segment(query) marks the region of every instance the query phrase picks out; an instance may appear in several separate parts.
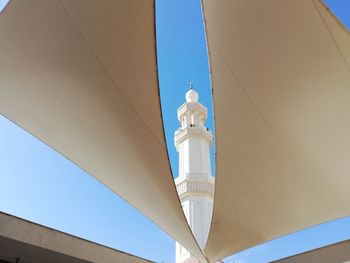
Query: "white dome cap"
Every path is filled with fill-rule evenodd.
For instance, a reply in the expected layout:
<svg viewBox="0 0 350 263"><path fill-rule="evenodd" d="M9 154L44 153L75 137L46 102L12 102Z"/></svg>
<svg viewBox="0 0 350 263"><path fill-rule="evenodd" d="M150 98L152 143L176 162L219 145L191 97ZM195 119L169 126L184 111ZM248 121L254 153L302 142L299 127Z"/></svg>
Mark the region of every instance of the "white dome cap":
<svg viewBox="0 0 350 263"><path fill-rule="evenodd" d="M195 90L192 89L192 84L190 84L190 90L186 93L185 98L186 98L186 102L198 102L199 95L198 94Z"/></svg>

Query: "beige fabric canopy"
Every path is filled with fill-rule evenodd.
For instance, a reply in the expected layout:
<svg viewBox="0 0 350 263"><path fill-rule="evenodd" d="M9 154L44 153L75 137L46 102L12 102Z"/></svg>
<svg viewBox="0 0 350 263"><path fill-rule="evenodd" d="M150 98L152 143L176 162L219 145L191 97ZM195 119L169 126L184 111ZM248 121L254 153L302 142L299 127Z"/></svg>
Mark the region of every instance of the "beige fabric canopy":
<svg viewBox="0 0 350 263"><path fill-rule="evenodd" d="M350 161L350 35L318 0L223 0L219 1L203 0L212 76L216 130L216 186L212 227L206 249L207 256L213 261L257 244L306 227L350 214ZM154 21L154 2L134 0L30 0L12 0L0 15L0 113L7 117L87 171L137 208L176 239L194 254L204 260L183 215L171 175L163 131L157 79Z"/></svg>
<svg viewBox="0 0 350 263"><path fill-rule="evenodd" d="M26 130L91 174L142 212L197 256L205 260L189 228L181 208L171 174L163 131L157 79L157 67L155 43L155 35L154 0L107 0L103 1L89 0L11 0L8 5L0 14L0 113Z"/></svg>
<svg viewBox="0 0 350 263"><path fill-rule="evenodd" d="M280 236L323 222L350 214L350 68L350 35L321 2L309 0L223 0L219 1L203 0L211 69L216 130L216 186L212 226L205 252L211 261L226 257L234 253Z"/></svg>

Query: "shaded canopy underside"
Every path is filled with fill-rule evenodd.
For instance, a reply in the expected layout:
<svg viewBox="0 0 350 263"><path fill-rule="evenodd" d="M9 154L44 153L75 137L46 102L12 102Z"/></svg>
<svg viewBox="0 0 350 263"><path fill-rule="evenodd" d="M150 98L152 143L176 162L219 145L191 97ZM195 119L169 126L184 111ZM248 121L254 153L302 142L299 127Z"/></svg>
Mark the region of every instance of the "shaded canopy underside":
<svg viewBox="0 0 350 263"><path fill-rule="evenodd" d="M350 164L349 160L350 152L350 35L320 1L304 0L223 0L219 1L203 0L203 4L210 58L216 131L216 185L212 226L205 251L208 258L212 261L225 257L258 244L307 227L350 214Z"/></svg>
<svg viewBox="0 0 350 263"><path fill-rule="evenodd" d="M12 0L0 15L0 113L41 140L92 175L138 209L185 246L194 254L203 259L202 254L192 235L182 211L170 170L163 130L158 87L155 39L154 1L124 0L108 0L104 1L86 0Z"/></svg>

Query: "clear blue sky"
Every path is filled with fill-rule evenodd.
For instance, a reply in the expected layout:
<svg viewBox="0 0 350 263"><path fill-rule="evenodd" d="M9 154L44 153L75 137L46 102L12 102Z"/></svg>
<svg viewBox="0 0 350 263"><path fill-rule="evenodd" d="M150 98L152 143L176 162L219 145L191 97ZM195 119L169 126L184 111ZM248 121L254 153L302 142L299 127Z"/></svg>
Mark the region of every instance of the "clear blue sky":
<svg viewBox="0 0 350 263"><path fill-rule="evenodd" d="M96 180L54 151L4 118L0 116L0 210L21 217L115 248L160 262L174 263L175 242L150 221ZM200 94L200 101L209 108L210 116L208 127L213 130L211 104L210 85L205 38L199 0L179 0L175 1L157 0L157 36L159 75L164 121L168 147L174 176L178 173L177 154L173 145L173 133L178 127L175 110L184 102L184 95L191 80ZM348 218L310 229L264 244L240 253L226 260L226 262L265 262L323 245L350 238L350 220ZM345 24L350 25L350 8L348 0L336 1L327 0L333 4L332 9L348 20ZM0 9L6 1L0 0Z"/></svg>
<svg viewBox="0 0 350 263"><path fill-rule="evenodd" d="M330 9L347 29L350 30L350 1L348 0L323 0Z"/></svg>

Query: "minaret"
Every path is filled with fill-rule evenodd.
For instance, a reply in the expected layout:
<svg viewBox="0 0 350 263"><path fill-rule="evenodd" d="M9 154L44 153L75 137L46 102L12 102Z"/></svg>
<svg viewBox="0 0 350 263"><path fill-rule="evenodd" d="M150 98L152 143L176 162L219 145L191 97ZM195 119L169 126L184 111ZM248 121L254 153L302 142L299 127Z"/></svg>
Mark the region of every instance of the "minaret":
<svg viewBox="0 0 350 263"><path fill-rule="evenodd" d="M184 213L187 219L189 225L201 249L204 249L208 236L212 214L214 187L214 179L211 173L210 148L212 140L212 134L205 126L205 122L207 118L207 110L203 105L198 102L198 93L190 86L190 90L185 94L186 102L178 108L177 115L181 126L175 133L174 139L176 148L179 153L179 175L175 180L175 182ZM176 263L182 263L199 262L196 258L191 255L182 245L176 242Z"/></svg>

